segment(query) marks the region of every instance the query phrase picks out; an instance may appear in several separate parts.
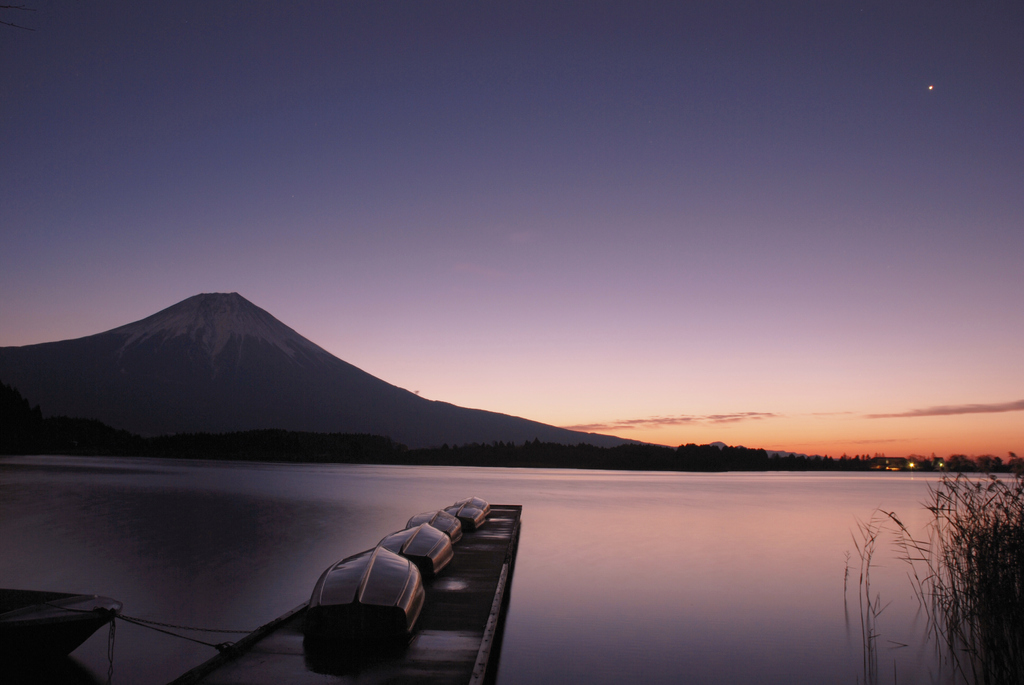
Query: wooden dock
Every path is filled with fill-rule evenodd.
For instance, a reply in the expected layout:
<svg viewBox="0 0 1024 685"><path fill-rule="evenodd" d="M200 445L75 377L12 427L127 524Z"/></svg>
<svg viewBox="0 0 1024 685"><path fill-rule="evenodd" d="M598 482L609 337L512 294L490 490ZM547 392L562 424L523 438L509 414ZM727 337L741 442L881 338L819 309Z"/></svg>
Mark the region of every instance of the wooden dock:
<svg viewBox="0 0 1024 685"><path fill-rule="evenodd" d="M476 531L465 533L461 541L455 544L455 558L438 577L425 581L426 599L416 632L409 644L372 652L341 649L322 653L305 647L301 626L307 605L302 605L255 631L228 649L178 678L170 685L244 685L326 683L356 683L366 685L401 682L428 685L481 685L495 680L501 638L518 544L522 506L516 505L492 505L487 522Z"/></svg>

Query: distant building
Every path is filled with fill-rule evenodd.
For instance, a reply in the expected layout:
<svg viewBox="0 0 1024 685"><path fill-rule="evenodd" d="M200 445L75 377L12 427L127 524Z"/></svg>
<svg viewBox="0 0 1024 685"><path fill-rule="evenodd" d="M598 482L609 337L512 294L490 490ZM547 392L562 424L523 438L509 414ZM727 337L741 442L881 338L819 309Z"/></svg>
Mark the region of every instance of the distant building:
<svg viewBox="0 0 1024 685"><path fill-rule="evenodd" d="M875 457L869 460L869 468L873 470L883 470L896 471L907 470L913 467L907 458L893 457Z"/></svg>

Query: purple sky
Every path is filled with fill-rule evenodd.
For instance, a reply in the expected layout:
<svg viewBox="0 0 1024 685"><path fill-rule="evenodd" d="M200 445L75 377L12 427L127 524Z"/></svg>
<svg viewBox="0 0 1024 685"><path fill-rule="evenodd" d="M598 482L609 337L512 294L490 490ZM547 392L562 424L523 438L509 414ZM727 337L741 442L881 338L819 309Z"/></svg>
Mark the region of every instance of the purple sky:
<svg viewBox="0 0 1024 685"><path fill-rule="evenodd" d="M0 346L82 337L134 321L199 292L238 292L327 350L380 378L435 399L672 445L715 441L819 453L1024 452L1024 2L656 2L71 3L38 1L32 13L0 10L0 19L36 29L0 28Z"/></svg>

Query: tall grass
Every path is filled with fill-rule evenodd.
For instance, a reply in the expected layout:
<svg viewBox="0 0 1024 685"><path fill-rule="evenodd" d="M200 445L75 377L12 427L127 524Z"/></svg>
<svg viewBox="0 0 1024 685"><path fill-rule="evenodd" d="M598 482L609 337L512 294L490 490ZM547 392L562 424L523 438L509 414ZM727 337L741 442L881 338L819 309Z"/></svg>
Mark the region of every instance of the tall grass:
<svg viewBox="0 0 1024 685"><path fill-rule="evenodd" d="M878 682L878 660L877 639L879 635L877 628L878 618L887 606L882 606L881 597L876 593L872 598L871 581L871 572L872 562L879 539L883 531L884 515L880 521L880 512L876 511L869 522L858 522L858 535L853 535L853 541L860 559L858 582L858 598L860 613L864 685L873 685ZM848 552L846 559L847 564L844 579L844 598L846 593L850 570L850 556Z"/></svg>
<svg viewBox="0 0 1024 685"><path fill-rule="evenodd" d="M928 542L916 540L894 513L886 512L898 529L898 541L906 560L913 568L911 578L919 597L928 613L934 633L945 645L956 668L968 682L985 684L1024 683L1024 478L1000 479L994 477L971 479L960 474L944 477L930 492L931 498L927 508L934 516Z"/></svg>

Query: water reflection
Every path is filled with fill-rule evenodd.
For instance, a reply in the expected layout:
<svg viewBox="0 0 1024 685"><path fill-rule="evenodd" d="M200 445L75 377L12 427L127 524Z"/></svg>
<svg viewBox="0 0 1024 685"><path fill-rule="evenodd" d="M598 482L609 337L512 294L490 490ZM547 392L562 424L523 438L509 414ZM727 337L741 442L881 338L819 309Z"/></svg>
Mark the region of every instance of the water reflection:
<svg viewBox="0 0 1024 685"><path fill-rule="evenodd" d="M907 525L919 531L929 519L922 505L930 478L905 474L657 474L465 468L265 465L114 459L18 458L0 460L0 546L18 553L0 558L0 585L107 594L124 601L126 614L190 625L254 628L305 601L323 568L403 527L408 517L475 494L495 503L523 503L523 528L501 658L498 683L680 683L775 683L864 682L860 630L848 631L847 606L855 587L844 597L845 554L853 550L851 530L879 506L899 512ZM889 605L875 623L879 682L940 683L921 633L917 604L905 575L888 547L879 550L871 585ZM114 682L165 682L214 654L211 650L122 624L119 628ZM105 647L92 640L74 655L96 673L106 674Z"/></svg>
<svg viewBox="0 0 1024 685"><path fill-rule="evenodd" d="M95 673L72 657L64 657L40 663L26 664L20 664L5 667L3 673L3 680L10 685L39 685L43 683L59 683L65 685L100 685L108 681L104 672L102 679Z"/></svg>

